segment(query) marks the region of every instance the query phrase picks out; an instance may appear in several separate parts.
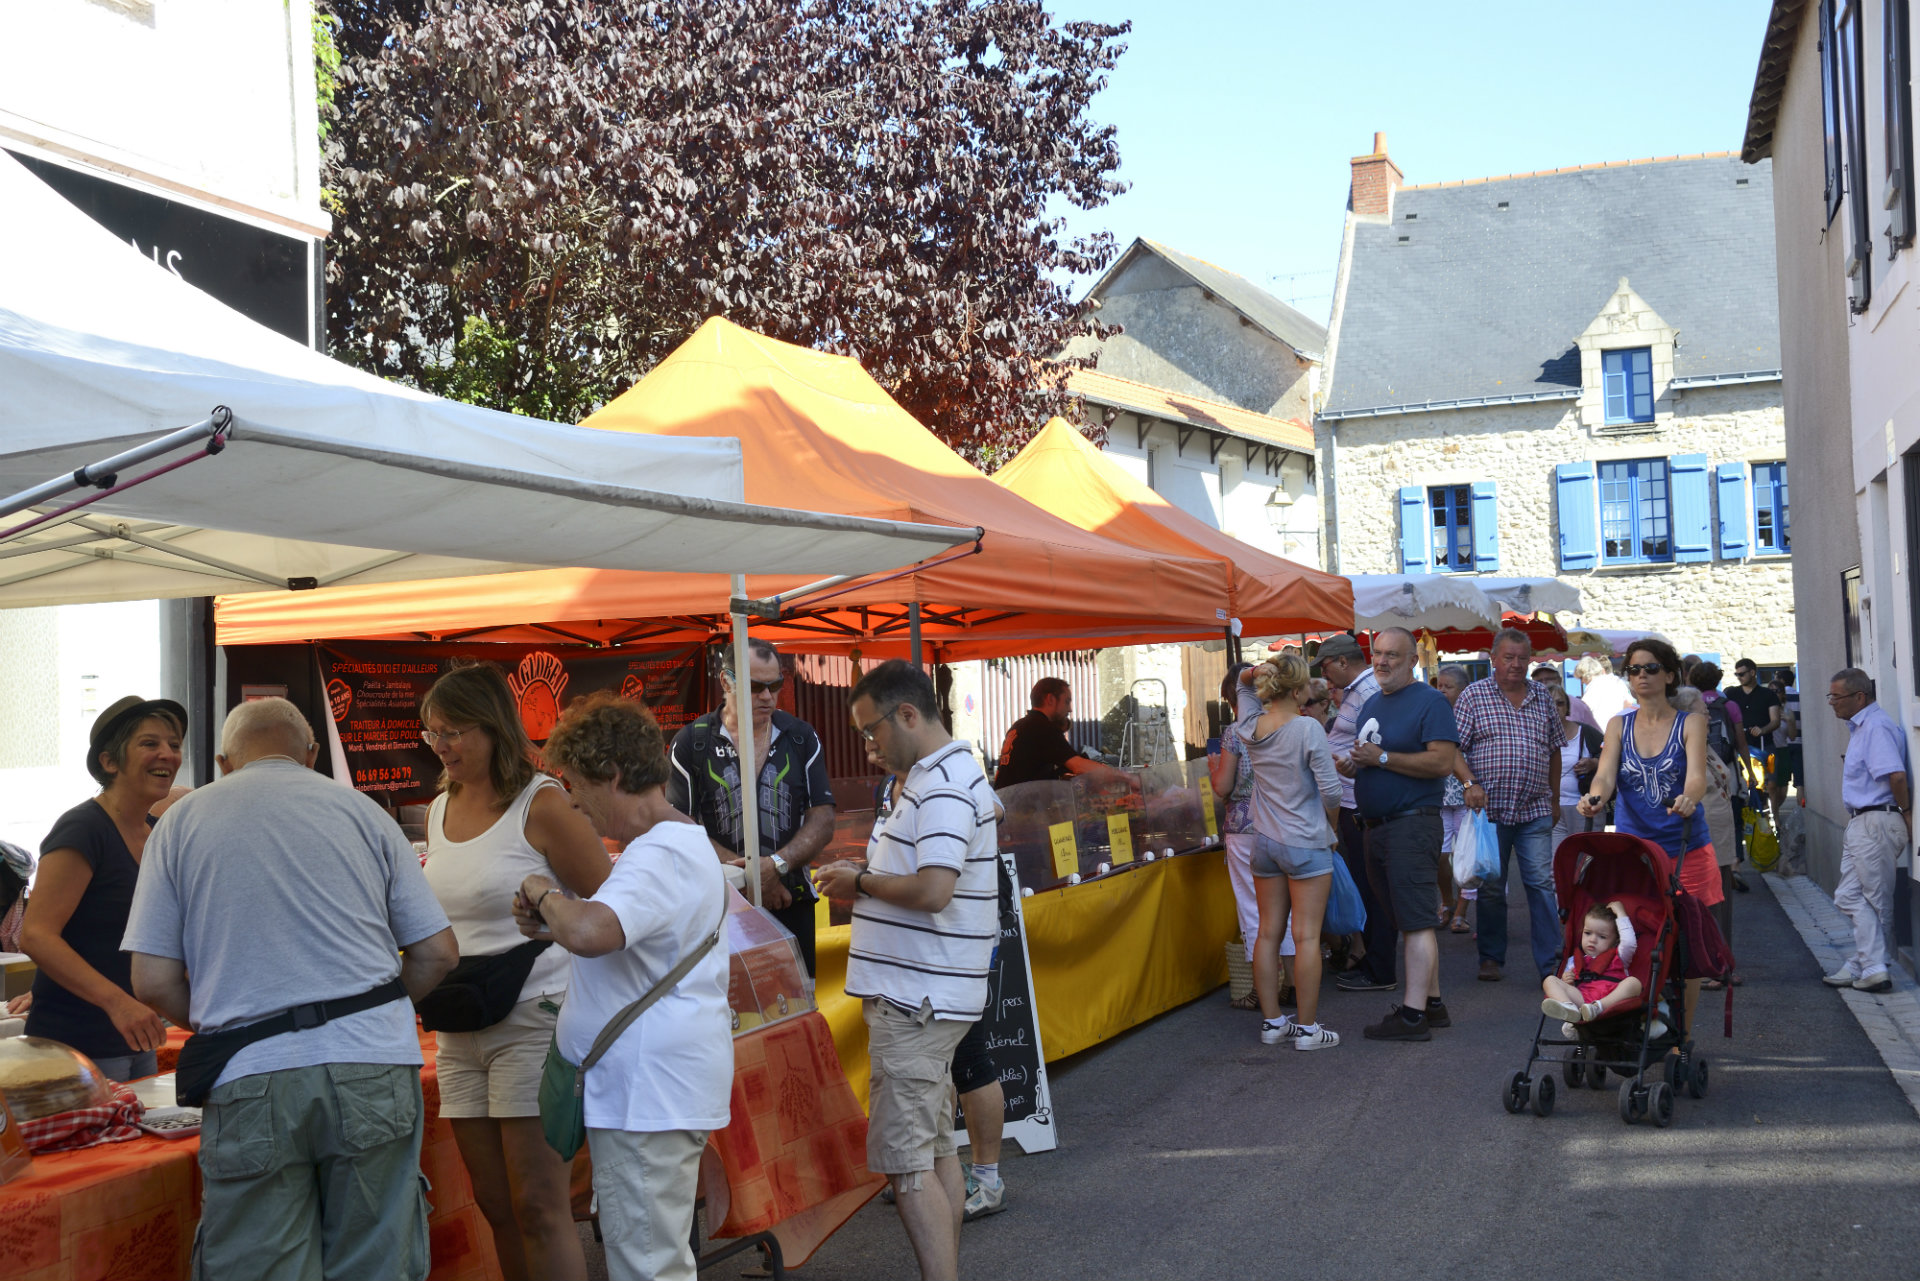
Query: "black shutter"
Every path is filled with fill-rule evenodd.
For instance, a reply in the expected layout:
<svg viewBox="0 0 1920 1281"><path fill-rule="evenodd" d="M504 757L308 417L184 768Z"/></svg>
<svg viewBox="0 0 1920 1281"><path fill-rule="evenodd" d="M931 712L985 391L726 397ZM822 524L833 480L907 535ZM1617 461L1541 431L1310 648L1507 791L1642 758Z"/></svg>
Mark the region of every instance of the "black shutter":
<svg viewBox="0 0 1920 1281"><path fill-rule="evenodd" d="M1862 34L1862 0L1838 0L1839 10L1836 29L1836 56L1844 153L1849 228L1847 274L1851 281L1850 308L1855 313L1865 312L1870 302L1872 285L1871 185L1866 161L1864 65Z"/></svg>
<svg viewBox="0 0 1920 1281"><path fill-rule="evenodd" d="M1820 0L1818 13L1821 90L1823 117L1824 198L1829 226L1839 209L1843 194L1842 140L1837 49L1835 0Z"/></svg>
<svg viewBox="0 0 1920 1281"><path fill-rule="evenodd" d="M1887 232L1887 258L1914 243L1916 228L1909 4L1907 0L1883 0L1885 61L1884 76L1884 120L1886 144L1886 203L1890 216Z"/></svg>

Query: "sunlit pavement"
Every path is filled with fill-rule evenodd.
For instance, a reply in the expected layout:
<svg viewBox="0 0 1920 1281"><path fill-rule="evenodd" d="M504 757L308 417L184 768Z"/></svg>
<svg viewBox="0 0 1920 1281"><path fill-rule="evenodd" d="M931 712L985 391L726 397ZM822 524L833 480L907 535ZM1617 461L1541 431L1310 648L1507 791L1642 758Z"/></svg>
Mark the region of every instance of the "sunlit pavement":
<svg viewBox="0 0 1920 1281"><path fill-rule="evenodd" d="M1913 1276L1920 1253L1920 1121L1848 1002L1819 982L1823 969L1760 876L1747 875L1754 892L1735 896L1735 948L1746 983L1736 990L1734 1039L1721 1039L1719 997L1703 1000L1704 1050L1713 1067L1709 1097L1679 1100L1671 1129L1620 1122L1616 1091L1561 1090L1553 1116L1507 1115L1498 1098L1503 1078L1522 1065L1538 1018L1539 983L1528 976L1524 895L1512 888L1508 979L1480 984L1473 938L1442 933L1443 983L1455 1025L1424 1045L1365 1042L1360 1029L1383 1014L1390 994L1326 994L1323 1015L1345 1043L1315 1055L1259 1045L1257 1016L1228 1010L1224 990L1051 1070L1062 1144L1054 1153L1003 1159L1010 1208L964 1228L962 1270L969 1277L1525 1277L1591 1275L1688 1278ZM912 1276L911 1254L894 1211L873 1202L819 1251L802 1275L823 1280ZM727 1262L708 1275L737 1276L746 1266Z"/></svg>

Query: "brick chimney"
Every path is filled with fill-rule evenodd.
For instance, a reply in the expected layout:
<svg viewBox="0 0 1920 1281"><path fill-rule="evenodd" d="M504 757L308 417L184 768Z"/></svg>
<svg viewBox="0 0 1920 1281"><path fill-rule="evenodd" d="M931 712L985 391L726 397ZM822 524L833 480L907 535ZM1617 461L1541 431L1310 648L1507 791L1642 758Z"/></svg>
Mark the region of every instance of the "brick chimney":
<svg viewBox="0 0 1920 1281"><path fill-rule="evenodd" d="M1352 181L1350 195L1350 208L1355 215L1387 216L1391 213L1392 194L1402 185L1404 175L1388 156L1386 133L1375 132L1372 154L1352 157Z"/></svg>

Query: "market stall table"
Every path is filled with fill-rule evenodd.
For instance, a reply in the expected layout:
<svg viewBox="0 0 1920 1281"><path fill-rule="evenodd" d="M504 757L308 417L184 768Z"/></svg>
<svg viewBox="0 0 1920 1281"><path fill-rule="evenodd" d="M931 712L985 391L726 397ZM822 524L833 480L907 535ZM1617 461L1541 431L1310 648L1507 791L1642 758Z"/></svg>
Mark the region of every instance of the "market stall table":
<svg viewBox="0 0 1920 1281"><path fill-rule="evenodd" d="M731 1237L772 1230L789 1262L801 1262L883 1184L864 1167L865 1118L832 1058L832 1035L819 1013L810 1013L736 1036L732 1125L715 1135L701 1173L710 1216ZM26 1175L0 1187L0 1276L11 1281L138 1281L188 1277L193 1237L202 1205L197 1139L144 1138L67 1152L38 1155ZM434 1040L423 1033L422 1089L426 1116L420 1167L430 1182L431 1281L495 1281L500 1275L488 1228L475 1203L450 1125L439 1119ZM164 1056L175 1058L185 1033L176 1031Z"/></svg>

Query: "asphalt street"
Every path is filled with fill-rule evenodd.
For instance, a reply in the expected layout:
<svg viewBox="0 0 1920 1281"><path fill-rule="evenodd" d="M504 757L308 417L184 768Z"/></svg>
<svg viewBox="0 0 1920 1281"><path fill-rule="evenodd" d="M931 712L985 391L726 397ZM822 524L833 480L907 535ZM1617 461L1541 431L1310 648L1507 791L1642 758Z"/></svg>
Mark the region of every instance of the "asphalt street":
<svg viewBox="0 0 1920 1281"><path fill-rule="evenodd" d="M1258 1016L1229 1010L1224 989L1050 1069L1062 1145L1051 1153L1003 1158L1010 1208L964 1228L962 1274L975 1278L1544 1276L1873 1278L1914 1276L1920 1252L1920 1120L1758 876L1735 898L1735 948L1746 983L1736 990L1734 1039L1719 1037L1720 1005L1704 1005L1712 1091L1700 1102L1682 1098L1670 1129L1620 1122L1616 1091L1562 1090L1553 1116L1507 1115L1498 1098L1504 1078L1523 1063L1538 1017L1539 983L1528 976L1524 896L1513 886L1508 979L1479 983L1474 939L1442 933L1443 988L1455 1024L1425 1044L1368 1043L1359 1032L1384 1012L1390 994L1327 994L1322 1018L1343 1035L1342 1046L1312 1055L1259 1044ZM911 1277L912 1255L894 1211L875 1200L823 1247L800 1275L825 1281ZM738 1276L746 1264L727 1261L707 1275Z"/></svg>

